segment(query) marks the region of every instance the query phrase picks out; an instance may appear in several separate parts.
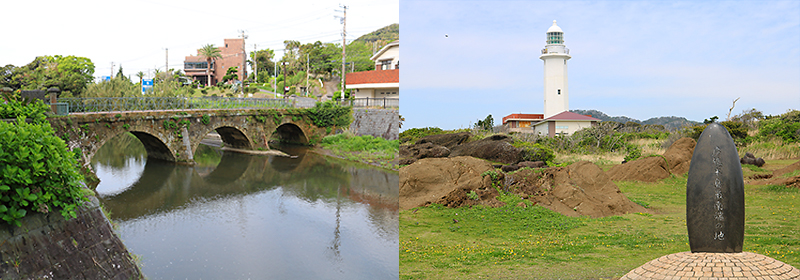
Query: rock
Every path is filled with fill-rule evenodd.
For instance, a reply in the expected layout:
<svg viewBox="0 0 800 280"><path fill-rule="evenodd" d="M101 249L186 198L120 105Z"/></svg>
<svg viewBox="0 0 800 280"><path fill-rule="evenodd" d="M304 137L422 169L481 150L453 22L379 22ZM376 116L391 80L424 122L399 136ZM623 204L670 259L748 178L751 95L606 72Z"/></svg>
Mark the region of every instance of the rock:
<svg viewBox="0 0 800 280"><path fill-rule="evenodd" d="M453 148L450 157L465 156L475 157L508 164L516 163L520 161L520 157L521 149L514 147L510 144L511 138L505 135L494 135L480 140L467 143Z"/></svg>
<svg viewBox="0 0 800 280"><path fill-rule="evenodd" d="M457 157L453 158L429 158L421 159L410 165L401 168L399 173L400 179L400 208L404 210L437 202L446 206L455 207L470 200L465 193L482 188L494 190L491 186L491 180L489 176L483 177L482 173L489 170L493 170L492 165L483 160L471 157ZM476 191L481 198L485 195L484 191ZM441 201L449 195L449 200Z"/></svg>
<svg viewBox="0 0 800 280"><path fill-rule="evenodd" d="M520 167L516 164L512 164L510 165L503 165L501 168L502 171L505 172L512 172L518 170Z"/></svg>
<svg viewBox="0 0 800 280"><path fill-rule="evenodd" d="M740 160L740 164L747 164L754 165L758 167L762 167L765 163L765 161L761 158L755 158L755 156L751 153L747 152L744 157L743 156Z"/></svg>
<svg viewBox="0 0 800 280"><path fill-rule="evenodd" d="M521 168L523 167L534 168L540 168L547 167L547 165L545 162L541 161L534 161L536 162L528 161L523 161L516 164Z"/></svg>
<svg viewBox="0 0 800 280"><path fill-rule="evenodd" d="M417 140L416 144L430 143L446 147L451 150L455 147L462 144L467 143L472 136L472 134L468 132L459 132L461 133L440 134L427 136Z"/></svg>
<svg viewBox="0 0 800 280"><path fill-rule="evenodd" d="M738 253L742 251L744 228L744 185L741 166L733 140L725 128L717 123L712 123L705 128L694 150L687 181L686 210L686 221L690 247L692 252L729 253Z"/></svg>
<svg viewBox="0 0 800 280"><path fill-rule="evenodd" d="M410 164L414 162L419 159L426 158L435 158L446 157L450 154L450 150L446 147L439 145L431 143L423 143L419 144L409 145L404 145L400 146L399 154L401 158L400 164Z"/></svg>

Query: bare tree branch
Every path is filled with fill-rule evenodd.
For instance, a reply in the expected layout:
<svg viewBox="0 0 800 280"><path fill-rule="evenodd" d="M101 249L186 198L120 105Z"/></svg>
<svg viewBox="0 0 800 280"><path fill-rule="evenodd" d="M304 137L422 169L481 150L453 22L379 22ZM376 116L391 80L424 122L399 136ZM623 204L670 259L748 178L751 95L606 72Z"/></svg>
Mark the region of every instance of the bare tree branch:
<svg viewBox="0 0 800 280"><path fill-rule="evenodd" d="M732 107L729 110L729 112L727 116L726 121L730 121L730 117L731 113L735 106L735 103L741 98L739 97L737 98L733 101Z"/></svg>

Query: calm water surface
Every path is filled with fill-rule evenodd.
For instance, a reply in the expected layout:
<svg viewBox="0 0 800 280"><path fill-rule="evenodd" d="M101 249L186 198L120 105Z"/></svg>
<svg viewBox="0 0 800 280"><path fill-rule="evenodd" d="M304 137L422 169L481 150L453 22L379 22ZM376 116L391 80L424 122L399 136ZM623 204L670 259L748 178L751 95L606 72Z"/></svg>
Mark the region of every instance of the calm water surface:
<svg viewBox="0 0 800 280"><path fill-rule="evenodd" d="M198 165L188 166L148 159L142 145L131 136L120 136L105 144L94 158L93 165L101 181L97 188L101 200L119 225L117 231L128 249L141 257L144 273L150 279L398 279L398 174L363 166L357 166L295 148L286 150L299 158L244 155L201 145L195 156Z"/></svg>

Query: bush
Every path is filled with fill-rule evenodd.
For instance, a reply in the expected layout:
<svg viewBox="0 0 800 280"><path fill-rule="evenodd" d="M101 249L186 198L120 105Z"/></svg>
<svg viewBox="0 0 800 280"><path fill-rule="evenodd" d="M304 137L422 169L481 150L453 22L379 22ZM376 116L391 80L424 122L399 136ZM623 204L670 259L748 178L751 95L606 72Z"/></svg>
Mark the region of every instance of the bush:
<svg viewBox="0 0 800 280"><path fill-rule="evenodd" d="M442 134L443 130L437 127L426 127L424 128L412 128L404 131L399 134L399 138L404 142L414 142L419 139L423 137L431 135Z"/></svg>
<svg viewBox="0 0 800 280"><path fill-rule="evenodd" d="M636 145L632 144L628 144L626 147L627 152L628 152L626 156L624 157L624 161L627 162L633 161L641 157L642 153L642 151L640 147Z"/></svg>
<svg viewBox="0 0 800 280"><path fill-rule="evenodd" d="M39 99L27 100L10 93L3 94L4 103L0 104L0 119L15 119L19 117L28 118L32 119L36 124L44 121L46 117L46 113L50 111L50 107L46 105Z"/></svg>
<svg viewBox="0 0 800 280"><path fill-rule="evenodd" d="M553 150L541 144L521 141L517 141L512 145L522 149L520 156L521 159L525 161L538 161L549 162L555 160L555 154Z"/></svg>
<svg viewBox="0 0 800 280"><path fill-rule="evenodd" d="M800 142L800 111L796 110L792 110L780 116L775 117L775 116L768 117L759 123L759 131L758 136L764 140L774 137L781 138L784 142L791 143L796 143Z"/></svg>
<svg viewBox="0 0 800 280"><path fill-rule="evenodd" d="M60 209L60 213L66 218L76 217L76 208L83 199L80 185L81 177L77 169L77 162L72 152L68 151L64 141L55 136L49 123L28 124L21 115L16 124L0 122L0 177L0 217L10 224L20 225L19 220L27 215L27 211L36 211L46 213L53 209Z"/></svg>
<svg viewBox="0 0 800 280"><path fill-rule="evenodd" d="M327 127L336 126L341 127L348 126L352 121L352 107L346 106L339 106L330 101L316 103L314 107L307 109L308 115L314 124L319 127Z"/></svg>

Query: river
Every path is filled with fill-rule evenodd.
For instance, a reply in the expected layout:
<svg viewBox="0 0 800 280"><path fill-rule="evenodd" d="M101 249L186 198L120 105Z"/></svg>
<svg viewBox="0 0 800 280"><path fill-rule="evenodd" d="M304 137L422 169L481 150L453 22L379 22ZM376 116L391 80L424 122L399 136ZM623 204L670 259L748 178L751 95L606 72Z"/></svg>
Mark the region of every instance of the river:
<svg viewBox="0 0 800 280"><path fill-rule="evenodd" d="M103 205L109 211L117 232L129 250L139 258L145 275L149 279L397 279L399 271L398 188L398 173L322 156L298 147L284 147L280 149L298 158L238 154L202 144L195 153L196 165L190 166L148 159L143 146L131 135L123 134L105 144L93 158L92 165L101 181L96 190Z"/></svg>

